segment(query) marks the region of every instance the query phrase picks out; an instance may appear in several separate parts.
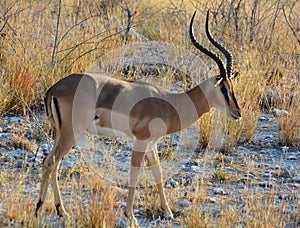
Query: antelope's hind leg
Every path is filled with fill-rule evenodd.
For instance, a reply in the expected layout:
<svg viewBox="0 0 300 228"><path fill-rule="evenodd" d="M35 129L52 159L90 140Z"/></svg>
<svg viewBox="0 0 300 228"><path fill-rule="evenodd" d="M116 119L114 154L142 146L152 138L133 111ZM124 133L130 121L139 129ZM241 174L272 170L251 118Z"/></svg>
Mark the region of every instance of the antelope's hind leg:
<svg viewBox="0 0 300 228"><path fill-rule="evenodd" d="M49 154L46 158L43 163L43 171L40 189L39 200L37 204L36 205L35 216L37 217L40 209L45 201L49 184L51 172L52 174L54 167L54 157L53 155L57 149L57 145L55 145L51 152Z"/></svg>
<svg viewBox="0 0 300 228"><path fill-rule="evenodd" d="M52 174L52 187L54 194L55 205L57 213L58 216L61 217L69 218L69 216L66 211L63 204L60 191L59 189L58 180L58 170L62 159L68 152L74 143L70 144L67 147L61 148L61 153L58 153L56 157L55 155L55 163L54 168Z"/></svg>
<svg viewBox="0 0 300 228"><path fill-rule="evenodd" d="M80 136L86 129L89 123L93 118L93 109L78 109L77 112L70 117L62 114L62 124L58 130L56 130L55 145L54 147L43 163L43 172L41 184L39 200L36 206L35 215L37 217L39 211L45 200L50 179L50 174L52 179L52 186L54 194L55 205L57 213L60 217L64 217L68 218L68 214L67 214L62 201L60 192L58 184L58 173L59 165L63 157L67 154L70 149L75 143ZM70 105L64 104L64 108L62 111L66 111L68 107L69 113L73 113Z"/></svg>
<svg viewBox="0 0 300 228"><path fill-rule="evenodd" d="M57 137L59 138L55 141L55 145L54 147L43 163L43 172L40 190L39 200L36 206L35 214L36 218L41 207L45 201L50 181L50 177L51 175L52 183L52 187L54 194L55 204L57 212L57 214L61 217L66 216L64 217L68 217L68 216L65 210L62 202L58 185L58 179L57 181L58 171L59 165L62 159L68 152L74 143L74 141L69 139L68 144L64 143L63 142L63 138Z"/></svg>

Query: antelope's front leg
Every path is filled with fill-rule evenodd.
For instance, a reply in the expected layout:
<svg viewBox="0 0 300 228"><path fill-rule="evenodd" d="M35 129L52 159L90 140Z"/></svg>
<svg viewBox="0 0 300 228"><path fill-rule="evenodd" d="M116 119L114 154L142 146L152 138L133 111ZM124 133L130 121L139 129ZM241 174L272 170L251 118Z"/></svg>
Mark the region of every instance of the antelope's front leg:
<svg viewBox="0 0 300 228"><path fill-rule="evenodd" d="M126 215L129 220L130 224L130 226L137 226L138 228L138 223L135 217L134 218L133 207L134 197L136 189L138 177L142 166L143 160L145 156L145 152L147 149L147 145L144 145L142 148L141 145L137 146L136 147L136 143L133 149L132 154L130 173L130 179L128 195L127 199L126 210Z"/></svg>
<svg viewBox="0 0 300 228"><path fill-rule="evenodd" d="M162 172L158 156L157 151L156 144L155 146L153 149L153 150L147 152L146 154L146 158L148 163L148 167L150 168L155 179L156 184L158 188L161 201L161 206L164 211L164 214L165 218L169 218L173 219L173 214L171 210L168 205L164 190L163 186L162 173Z"/></svg>

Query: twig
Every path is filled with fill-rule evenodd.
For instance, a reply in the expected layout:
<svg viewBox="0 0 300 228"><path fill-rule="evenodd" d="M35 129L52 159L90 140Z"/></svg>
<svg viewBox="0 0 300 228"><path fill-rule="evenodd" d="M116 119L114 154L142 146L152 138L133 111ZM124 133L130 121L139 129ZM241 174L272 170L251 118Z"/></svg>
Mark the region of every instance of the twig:
<svg viewBox="0 0 300 228"><path fill-rule="evenodd" d="M71 26L64 34L57 43L57 46L61 45L60 44L67 36L73 29L86 21L92 18L94 16L89 16L91 17L86 18L79 22Z"/></svg>
<svg viewBox="0 0 300 228"><path fill-rule="evenodd" d="M254 35L255 28L257 24L255 23L258 23L256 19L257 10L259 2L258 0L255 0L253 4L251 13L250 26L250 35L249 40L251 44L254 40L254 39L255 33Z"/></svg>
<svg viewBox="0 0 300 228"><path fill-rule="evenodd" d="M271 21L270 29L270 33L269 44L267 45L267 49L270 49L272 42L275 29L275 27L276 21L279 15L280 9L280 0L279 0L275 3L275 7L274 18L272 22Z"/></svg>
<svg viewBox="0 0 300 228"><path fill-rule="evenodd" d="M293 34L298 42L299 43L300 43L300 39L298 38L295 30L289 21L289 19L287 17L284 6L283 8L282 8L285 19L287 24L291 30Z"/></svg>
<svg viewBox="0 0 300 228"><path fill-rule="evenodd" d="M26 108L30 115L33 119L34 121L34 125L39 129L37 130L42 131L43 134L46 138L48 142L49 137L48 136L45 132L41 126L41 125L37 117L33 112L27 103L22 99L14 94L10 93L9 95L10 95L14 97L22 103Z"/></svg>
<svg viewBox="0 0 300 228"><path fill-rule="evenodd" d="M67 73L71 68L75 62L76 62L84 56L87 56L85 55L89 54L98 49L98 45L102 42L120 33L121 32L116 32L114 33L109 35L96 43L95 47L87 51L86 51L74 59L71 64L70 63L68 67L66 67L66 69L63 74Z"/></svg>
<svg viewBox="0 0 300 228"><path fill-rule="evenodd" d="M98 37L103 34L108 32L101 32L97 34L83 41L82 41L71 47L58 51L58 53L68 51L58 62L57 64L59 65L60 64L72 53L79 47L83 45L92 43L93 42L88 42L91 40Z"/></svg>
<svg viewBox="0 0 300 228"><path fill-rule="evenodd" d="M1 29L0 28L0 32L2 32L6 25L8 20L9 19L5 18L5 21Z"/></svg>
<svg viewBox="0 0 300 228"><path fill-rule="evenodd" d="M237 5L234 9L234 19L236 34L236 41L238 41L239 35L239 22L238 13L240 9L240 7L242 0L239 0L238 4Z"/></svg>
<svg viewBox="0 0 300 228"><path fill-rule="evenodd" d="M13 28L8 21L6 23L9 28L12 32L14 36L17 40L21 46L23 50L23 56L22 60L23 58L23 63L26 64L26 57L25 52L26 54L26 48L21 40L17 35L15 29L13 29ZM17 51L15 50L17 49L13 48L15 52Z"/></svg>
<svg viewBox="0 0 300 228"><path fill-rule="evenodd" d="M128 22L127 25L127 32L126 33L128 34L130 30L131 26L131 19L133 15L131 13L129 7L126 8Z"/></svg>
<svg viewBox="0 0 300 228"><path fill-rule="evenodd" d="M57 53L59 43L58 39L59 27L60 23L61 11L62 0L59 0L58 11L56 27L55 37L53 50L52 55L52 71L55 71L56 65Z"/></svg>

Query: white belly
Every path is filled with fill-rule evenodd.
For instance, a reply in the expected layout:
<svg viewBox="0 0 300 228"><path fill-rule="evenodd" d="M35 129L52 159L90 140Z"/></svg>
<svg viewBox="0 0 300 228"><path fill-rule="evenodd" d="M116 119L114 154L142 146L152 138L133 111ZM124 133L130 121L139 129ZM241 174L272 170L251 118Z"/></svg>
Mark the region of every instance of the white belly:
<svg viewBox="0 0 300 228"><path fill-rule="evenodd" d="M108 128L103 128L96 126L96 130L98 135L102 135L108 137L118 137L131 138L133 138L129 136L123 132L115 130Z"/></svg>
<svg viewBox="0 0 300 228"><path fill-rule="evenodd" d="M87 132L89 132L91 134L107 137L121 137L131 139L133 139L133 137L132 135L128 135L125 133L124 132L115 130L110 128L107 128L99 127L96 123L99 121L93 120L89 126L88 125Z"/></svg>

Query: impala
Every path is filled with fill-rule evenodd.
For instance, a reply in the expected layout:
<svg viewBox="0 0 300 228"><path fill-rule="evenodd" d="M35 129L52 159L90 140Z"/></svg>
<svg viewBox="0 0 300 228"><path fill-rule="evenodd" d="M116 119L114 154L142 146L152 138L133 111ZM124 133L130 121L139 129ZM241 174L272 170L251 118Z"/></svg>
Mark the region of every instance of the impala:
<svg viewBox="0 0 300 228"><path fill-rule="evenodd" d="M196 11L191 18L189 34L193 45L202 52L214 60L219 69L219 75L209 78L185 93L172 94L145 82L127 82L102 75L86 74L73 74L59 81L47 91L45 99L46 113L55 132L55 143L52 150L43 163L43 173L39 198L34 215L38 216L39 209L45 201L48 185L51 177L56 209L59 216L68 216L63 205L58 185L57 175L60 162L81 135L86 131L105 136L118 135L125 136L134 140L132 151L129 188L125 213L131 224L137 225L133 210L133 203L138 176L145 158L154 176L158 189L161 201L161 205L166 217L173 218L172 212L169 207L164 192L162 174L156 147L158 140L165 135L177 132L189 126L200 118L204 113L209 112L211 108L215 108L225 113L235 121L241 118L240 110L234 94L233 85L231 81L238 74L232 74L232 66L233 58L229 51L213 38L208 28L209 11L207 15L205 29L209 41L226 56L226 69L219 56L198 43L193 34L193 23Z"/></svg>

